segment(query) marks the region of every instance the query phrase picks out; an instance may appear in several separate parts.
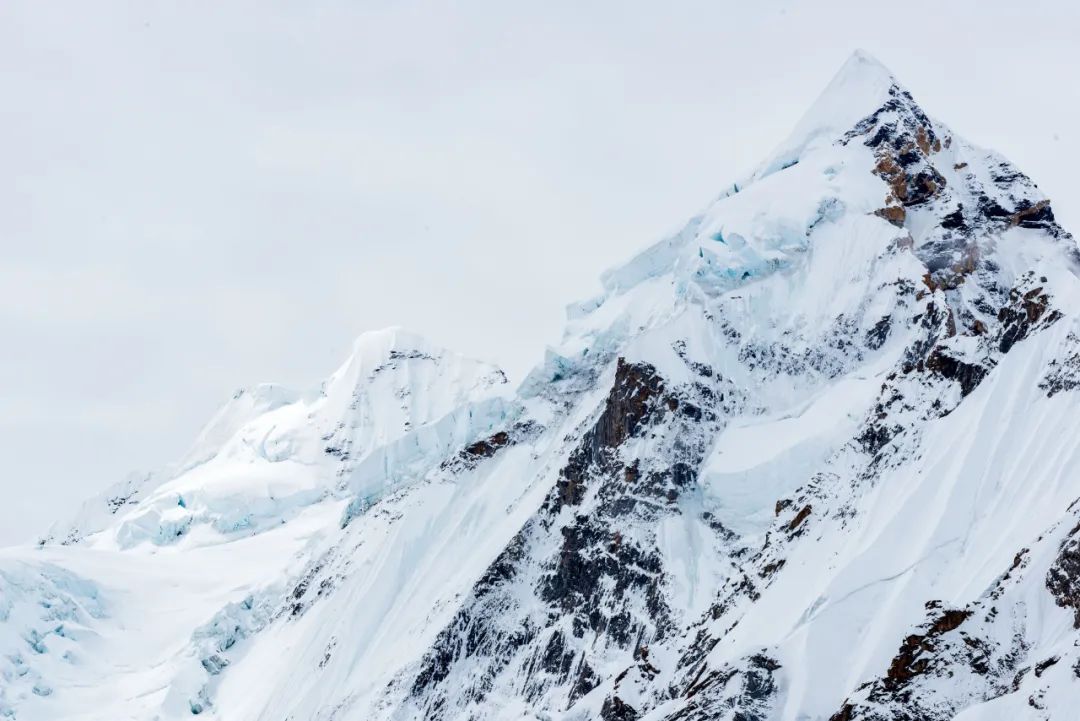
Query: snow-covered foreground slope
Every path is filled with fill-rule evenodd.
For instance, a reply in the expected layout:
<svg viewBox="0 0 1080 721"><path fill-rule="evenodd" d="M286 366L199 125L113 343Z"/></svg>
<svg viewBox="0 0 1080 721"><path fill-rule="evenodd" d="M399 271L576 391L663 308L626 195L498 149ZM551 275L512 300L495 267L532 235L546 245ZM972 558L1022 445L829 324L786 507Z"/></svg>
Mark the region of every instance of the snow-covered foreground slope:
<svg viewBox="0 0 1080 721"><path fill-rule="evenodd" d="M878 63L857 52L776 153L673 235L605 275L603 295L570 308L566 336L515 392L498 372L396 329L362 336L349 360L315 393L263 386L241 392L214 417L183 461L159 473L128 479L52 531L39 547L0 552L0 713L19 719L409 720L450 719L638 720L1073 719L1080 702L1080 330L1077 249L1034 184L1002 158L964 142L926 114Z"/></svg>

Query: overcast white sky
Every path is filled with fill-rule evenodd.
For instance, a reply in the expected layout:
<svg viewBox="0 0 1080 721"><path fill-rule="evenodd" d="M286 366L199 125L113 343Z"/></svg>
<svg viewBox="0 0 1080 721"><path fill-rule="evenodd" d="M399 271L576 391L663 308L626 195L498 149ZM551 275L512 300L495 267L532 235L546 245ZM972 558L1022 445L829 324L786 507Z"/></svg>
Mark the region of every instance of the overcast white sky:
<svg viewBox="0 0 1080 721"><path fill-rule="evenodd" d="M174 461L219 404L238 387L267 380L309 387L333 370L358 332L400 323L460 351L498 362L517 380L560 335L564 304L596 293L598 274L675 227L778 143L852 50L862 46L890 66L926 109L962 135L1011 157L1051 196L1066 227L1080 228L1080 198L1075 173L1080 158L1079 13L1074 2L715 2L51 2L3 0L0 14L0 544L26 539L126 472Z"/></svg>

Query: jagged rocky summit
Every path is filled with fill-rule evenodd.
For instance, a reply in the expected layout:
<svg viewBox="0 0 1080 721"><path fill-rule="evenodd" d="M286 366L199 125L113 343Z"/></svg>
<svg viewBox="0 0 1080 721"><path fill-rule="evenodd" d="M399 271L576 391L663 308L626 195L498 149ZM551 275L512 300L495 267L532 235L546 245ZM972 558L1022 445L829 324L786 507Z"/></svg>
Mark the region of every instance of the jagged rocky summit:
<svg viewBox="0 0 1080 721"><path fill-rule="evenodd" d="M395 330L361 336L351 357L320 389L304 393L266 385L241 392L216 415L183 461L160 472L129 478L53 530L40 546L0 552L0 713L16 719L430 720L779 721L1074 719L1080 704L1080 364L1078 249L1034 183L1002 157L971 145L928 116L882 65L856 52L778 150L674 234L603 276L603 295L570 308L565 338L514 392L498 370Z"/></svg>

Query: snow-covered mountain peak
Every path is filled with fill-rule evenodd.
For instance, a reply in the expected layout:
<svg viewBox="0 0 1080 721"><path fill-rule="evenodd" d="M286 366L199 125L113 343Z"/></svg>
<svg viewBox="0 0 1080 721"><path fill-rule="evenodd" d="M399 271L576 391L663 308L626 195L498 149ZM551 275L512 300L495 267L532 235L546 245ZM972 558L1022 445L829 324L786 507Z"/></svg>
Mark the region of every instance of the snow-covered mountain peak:
<svg viewBox="0 0 1080 721"><path fill-rule="evenodd" d="M566 335L514 396L498 371L395 328L364 334L329 380L307 393L264 384L239 393L216 415L178 469L129 479L53 540L78 541L0 557L0 714L27 719L322 719L340 721L720 721L972 721L1069 719L1080 702L1080 538L1075 471L1080 454L1080 290L1073 243L1034 184L1001 156L972 146L929 117L877 61L856 52L762 170L733 185L675 234L604 274L602 295L570 307Z"/></svg>
<svg viewBox="0 0 1080 721"><path fill-rule="evenodd" d="M910 100L910 96L898 83L891 71L865 51L857 49L845 62L786 138L754 175L754 179L763 177L797 161L809 149L818 145L828 145L838 140L859 121L875 112L892 99L900 97Z"/></svg>
<svg viewBox="0 0 1080 721"><path fill-rule="evenodd" d="M342 369L349 367L367 367L370 371L394 359L437 360L439 357L452 352L438 346L421 335L399 326L391 326L386 328L363 332L352 341L350 355L342 365Z"/></svg>
<svg viewBox="0 0 1080 721"><path fill-rule="evenodd" d="M498 392L506 382L506 376L496 367L441 348L422 337L398 327L361 334L354 342L350 356L323 385L324 408L319 412L335 419L336 423L364 429L364 438L352 439L367 447L392 441L411 429L438 419L468 400Z"/></svg>
<svg viewBox="0 0 1080 721"><path fill-rule="evenodd" d="M148 542L155 545L176 544L198 529L203 543L255 532L293 517L307 506L328 498L375 497L422 471L425 458L477 438L511 411L505 398L507 378L498 368L447 350L414 333L395 327L361 334L353 343L350 355L317 390L298 392L272 383L241 389L211 418L179 465L151 474L133 475L86 503L74 520L52 528L49 537L74 543L95 535L94 544L130 548Z"/></svg>
<svg viewBox="0 0 1080 721"><path fill-rule="evenodd" d="M940 288L945 294L934 307L945 307L963 324L960 333L993 327L996 323L984 310L997 307L1033 265L1071 273L1076 269L1074 241L1056 222L1049 202L1031 181L1004 158L963 141L944 125L931 119L883 65L859 50L843 66L777 152L752 175L733 185L678 232L604 274L602 296L570 307L566 338L531 381L568 376L568 369L604 361L634 337L644 337L650 328L665 326L688 307L726 320L732 331L749 332L770 343L781 336L817 347L837 333L837 324L857 324L863 333L882 319L892 301L884 290L903 277L926 293Z"/></svg>

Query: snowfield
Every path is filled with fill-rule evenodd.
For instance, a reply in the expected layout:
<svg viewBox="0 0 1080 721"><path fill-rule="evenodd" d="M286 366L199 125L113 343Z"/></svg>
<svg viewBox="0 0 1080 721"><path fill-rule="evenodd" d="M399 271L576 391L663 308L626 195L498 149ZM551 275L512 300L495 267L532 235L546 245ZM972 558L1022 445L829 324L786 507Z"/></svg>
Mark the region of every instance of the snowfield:
<svg viewBox="0 0 1080 721"><path fill-rule="evenodd" d="M183 459L159 472L127 478L54 527L38 545L0 550L0 716L14 719L283 721L288 720L782 721L1075 719L1080 701L1080 253L1033 182L1000 156L971 145L928 116L882 65L859 51L845 64L793 132L755 172L733 184L675 234L604 274L602 295L569 307L566 334L516 390L495 367L454 354L398 328L362 335L345 363L317 389L296 391L268 384L240 391L214 416Z"/></svg>

